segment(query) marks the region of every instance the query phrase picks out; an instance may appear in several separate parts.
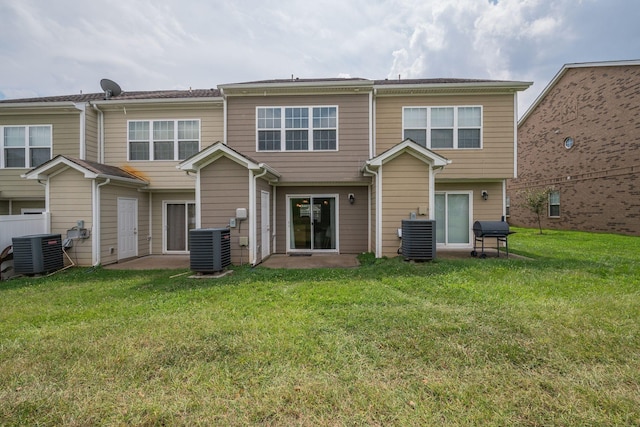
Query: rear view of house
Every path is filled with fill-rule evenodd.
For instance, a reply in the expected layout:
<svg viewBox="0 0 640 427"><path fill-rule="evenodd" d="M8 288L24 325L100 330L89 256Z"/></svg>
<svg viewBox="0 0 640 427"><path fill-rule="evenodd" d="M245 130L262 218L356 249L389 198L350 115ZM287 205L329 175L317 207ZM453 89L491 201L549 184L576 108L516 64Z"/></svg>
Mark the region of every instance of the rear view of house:
<svg viewBox="0 0 640 427"><path fill-rule="evenodd" d="M81 105L87 123L72 132L83 151L57 152L58 137L51 138L51 152L40 162L15 171L2 170L22 185L23 181L37 185L44 200L43 206L51 215L51 231L66 234L80 219L89 232L78 244L80 265L105 264L136 256L189 252L189 230L195 228L230 228L232 264L257 264L272 254L303 254L375 252L376 256L396 256L402 243L398 232L404 218L435 219L437 244L441 248L471 248L473 244L471 228L474 220L498 220L505 215L506 180L515 177L517 94L531 84L526 82L454 79L383 80L351 79L294 79L226 84L210 91L134 92L107 97L95 93ZM21 109L1 101L1 109L19 117ZM45 111L52 100L43 99L33 109ZM51 125L54 137L63 125Z"/></svg>

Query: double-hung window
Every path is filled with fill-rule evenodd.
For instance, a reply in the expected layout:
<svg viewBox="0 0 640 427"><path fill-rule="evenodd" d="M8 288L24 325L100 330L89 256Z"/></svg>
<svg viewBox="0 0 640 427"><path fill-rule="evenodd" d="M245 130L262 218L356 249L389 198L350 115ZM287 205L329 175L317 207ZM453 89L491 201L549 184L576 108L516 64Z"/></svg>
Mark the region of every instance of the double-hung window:
<svg viewBox="0 0 640 427"><path fill-rule="evenodd" d="M146 121L128 121L128 150L129 160L183 160L198 152L200 145L200 120L160 120Z"/></svg>
<svg viewBox="0 0 640 427"><path fill-rule="evenodd" d="M337 106L324 106L322 107L257 107L257 151L337 151Z"/></svg>
<svg viewBox="0 0 640 427"><path fill-rule="evenodd" d="M549 217L560 217L560 195L559 191L551 191L549 194Z"/></svg>
<svg viewBox="0 0 640 427"><path fill-rule="evenodd" d="M482 147L482 108L478 106L461 106L457 107L403 107L403 138L409 138L428 149L476 149Z"/></svg>
<svg viewBox="0 0 640 427"><path fill-rule="evenodd" d="M31 168L36 167L51 159L52 149L52 125L37 125L35 126L4 126L0 135L0 145L2 148L2 159L1 166L4 168Z"/></svg>

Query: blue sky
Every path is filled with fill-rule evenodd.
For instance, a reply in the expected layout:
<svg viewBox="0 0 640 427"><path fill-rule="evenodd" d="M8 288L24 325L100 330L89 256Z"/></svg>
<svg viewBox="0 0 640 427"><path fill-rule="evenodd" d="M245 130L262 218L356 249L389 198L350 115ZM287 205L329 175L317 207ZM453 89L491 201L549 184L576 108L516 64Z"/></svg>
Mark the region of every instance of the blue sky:
<svg viewBox="0 0 640 427"><path fill-rule="evenodd" d="M301 77L428 78L450 77L532 81L535 85L520 95L519 106L521 115L565 63L640 59L640 28L637 24L640 2L632 0L336 0L309 2L297 0L127 0L0 0L0 99L99 92L99 79L108 78L118 82L125 91L169 89L208 88L224 83L280 78Z"/></svg>

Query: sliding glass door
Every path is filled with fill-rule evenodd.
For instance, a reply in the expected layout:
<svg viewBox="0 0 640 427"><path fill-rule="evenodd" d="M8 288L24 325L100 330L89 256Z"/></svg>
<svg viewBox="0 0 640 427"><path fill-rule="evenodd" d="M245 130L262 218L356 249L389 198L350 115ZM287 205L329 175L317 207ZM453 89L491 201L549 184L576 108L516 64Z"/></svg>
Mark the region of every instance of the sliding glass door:
<svg viewBox="0 0 640 427"><path fill-rule="evenodd" d="M336 202L337 196L311 195L307 196L287 196L289 209L288 214L288 250L293 252L326 251L333 251L337 250L336 225Z"/></svg>

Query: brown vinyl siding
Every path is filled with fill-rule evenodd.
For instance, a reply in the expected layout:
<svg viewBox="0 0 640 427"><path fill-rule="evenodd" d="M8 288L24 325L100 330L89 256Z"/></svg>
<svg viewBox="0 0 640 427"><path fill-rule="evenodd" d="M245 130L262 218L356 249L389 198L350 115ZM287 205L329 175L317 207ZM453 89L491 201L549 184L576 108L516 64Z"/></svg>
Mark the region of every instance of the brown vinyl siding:
<svg viewBox="0 0 640 427"><path fill-rule="evenodd" d="M410 218L411 211L418 213L419 206L429 207L429 165L409 154L402 154L382 166L381 170L382 184L382 256L396 256L401 243L397 235L397 229L402 227L402 220Z"/></svg>
<svg viewBox="0 0 640 427"><path fill-rule="evenodd" d="M368 234L367 197L368 187L364 186L350 187L336 187L292 186L290 187L276 187L276 201L277 205L275 222L276 228L276 241L274 253L286 253L288 240L286 219L288 210L287 195L306 195L313 196L318 194L329 195L337 194L337 204L338 208L336 217L338 222L339 253L359 253L367 251L368 245L367 232ZM348 193L354 193L356 200L353 206L348 202Z"/></svg>
<svg viewBox="0 0 640 427"><path fill-rule="evenodd" d="M144 256L149 254L149 245L148 241L149 231L149 219L148 193L139 192L136 188L125 187L111 184L100 187L100 191L101 201L100 205L101 215L101 246L100 250L101 256L101 263L104 265L117 262L118 258L118 214L117 210L118 202L118 198L124 197L137 200L138 212L138 223L137 227L138 233L138 256ZM113 253L110 252L113 247Z"/></svg>
<svg viewBox="0 0 640 427"><path fill-rule="evenodd" d="M86 107L85 122L85 159L91 161L97 162L99 157L98 148L98 116L95 110L89 105Z"/></svg>
<svg viewBox="0 0 640 427"><path fill-rule="evenodd" d="M167 120L200 119L200 132L201 150L214 143L223 140L223 111L221 105L209 105L205 107L175 107L171 109L143 109L127 106L126 113L122 107L118 108L104 109L105 133L105 156L104 163L123 168L150 182L149 189L195 189L195 179L176 169L180 161L128 161L128 121L143 120Z"/></svg>
<svg viewBox="0 0 640 427"><path fill-rule="evenodd" d="M369 182L362 177L361 167L369 157L369 98L367 94L359 95L296 96L268 97L230 97L227 104L228 114L228 146L260 162L265 162L282 174L281 183L330 182L351 182L356 181ZM338 151L282 152L271 152L257 151L256 107L299 106L338 106Z"/></svg>
<svg viewBox="0 0 640 427"><path fill-rule="evenodd" d="M51 225L51 233L60 234L65 238L68 230L75 226L77 220L84 220L84 225L91 233L91 238L74 240L74 246L68 253L77 265L89 266L93 264L92 256L93 226L92 203L92 180L84 178L83 174L72 169L68 169L50 179L50 191L52 195L59 195L50 199Z"/></svg>
<svg viewBox="0 0 640 427"><path fill-rule="evenodd" d="M504 211L503 188L502 182L477 182L473 181L462 183L440 183L436 181L435 192L472 191L472 197L471 204L473 211L473 221L479 220L490 221L500 221ZM482 199L481 194L483 190L487 191L489 195L487 200Z"/></svg>
<svg viewBox="0 0 640 427"><path fill-rule="evenodd" d="M453 162L438 175L438 179L467 179L472 178L485 179L514 177L514 95L508 95L483 95L416 97L380 97L376 99L376 150L377 156L403 140L403 107L414 106L428 107L433 106L483 106L483 149L465 149L433 150Z"/></svg>
<svg viewBox="0 0 640 427"><path fill-rule="evenodd" d="M74 157L79 157L80 139L80 123L79 112L63 114L40 114L17 116L8 116L0 115L0 126L52 125L52 158L59 154ZM29 172L29 168L0 168L0 198L5 199L24 199L45 198L44 188L35 181L23 179L19 175Z"/></svg>
<svg viewBox="0 0 640 427"><path fill-rule="evenodd" d="M225 157L224 156L200 171L201 211L201 228L217 228L228 227L229 219L236 217L236 208L244 208L249 209L249 172L247 168ZM249 226L248 221L238 221L238 226L231 229L231 262L236 265L248 262L248 249L239 247L239 236L249 236ZM255 213L247 211L250 216Z"/></svg>

